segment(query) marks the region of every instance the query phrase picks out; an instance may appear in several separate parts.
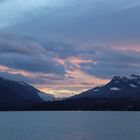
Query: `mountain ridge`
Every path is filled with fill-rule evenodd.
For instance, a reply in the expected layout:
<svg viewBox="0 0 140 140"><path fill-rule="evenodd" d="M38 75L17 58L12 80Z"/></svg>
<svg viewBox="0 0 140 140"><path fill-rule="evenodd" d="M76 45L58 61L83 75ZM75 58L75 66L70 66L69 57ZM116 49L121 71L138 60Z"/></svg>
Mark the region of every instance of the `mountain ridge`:
<svg viewBox="0 0 140 140"><path fill-rule="evenodd" d="M115 93L113 92L118 92L116 93L123 91L123 92L127 92L129 90L133 90L134 93L137 89L140 93L140 76L138 75L134 75L133 73L130 77L120 76L114 76L110 81L110 82L103 86L99 86L86 91L80 94L76 95L70 98L74 98L80 96L85 96L83 95L87 96L90 95L88 96L92 95L91 96L93 95L94 97L95 93L98 97L100 95L98 94L103 94L101 95L105 94L105 92L111 93L111 92Z"/></svg>
<svg viewBox="0 0 140 140"><path fill-rule="evenodd" d="M96 87L88 90L82 93L68 98L56 100L51 96L49 94L47 95L49 98L49 100L45 101L42 100L39 95L40 93L43 94L42 92L35 88L23 82L10 81L10 80L0 78L0 110L67 110L65 111L72 110L122 110L120 111L129 110L140 110L140 76L132 74L130 77L120 76L114 76L110 81L110 82L105 85ZM6 90L5 94L3 94L2 90ZM7 100L13 102L8 103ZM6 100L2 100L2 96L4 99ZM22 88L22 92L20 91ZM30 95L28 98L28 94ZM17 101L17 97L19 98Z"/></svg>
<svg viewBox="0 0 140 140"><path fill-rule="evenodd" d="M120 76L114 76L110 81L110 82L105 85L96 87L88 90L80 94L76 95L73 96L62 101L56 101L52 103L47 104L46 107L49 111L49 109L52 110L122 110L120 111L129 110L140 110L140 76L132 74L130 77Z"/></svg>
<svg viewBox="0 0 140 140"><path fill-rule="evenodd" d="M30 85L25 83L25 82L20 81L16 81L7 79L0 77L0 109L4 109L8 108L10 109L14 108L25 109L25 108L27 109L34 105L39 104L45 102L45 98L44 100L42 97L43 94L47 96L48 96L48 101L52 101L54 96L48 95L42 92Z"/></svg>

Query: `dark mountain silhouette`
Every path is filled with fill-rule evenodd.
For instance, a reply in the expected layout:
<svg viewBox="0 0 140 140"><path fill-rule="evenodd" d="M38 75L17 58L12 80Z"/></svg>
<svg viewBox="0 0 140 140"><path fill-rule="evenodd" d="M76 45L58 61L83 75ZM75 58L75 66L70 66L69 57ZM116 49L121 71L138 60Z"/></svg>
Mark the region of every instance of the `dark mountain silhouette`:
<svg viewBox="0 0 140 140"><path fill-rule="evenodd" d="M46 96L48 97L48 101L54 100L52 99L54 98L50 95L47 95L41 92L37 89L23 82L19 82L2 78L0 76L0 109L3 110L8 110L13 109L20 110L29 109L38 104L40 104L44 102L44 100L45 99L41 98L43 94L44 98Z"/></svg>
<svg viewBox="0 0 140 140"><path fill-rule="evenodd" d="M132 75L128 78L123 76L114 76L110 82L103 86L96 87L80 94L65 99L57 100L51 95L42 93L37 89L23 82L18 82L9 80L2 78L0 78L0 110L140 110L140 76L138 75Z"/></svg>
<svg viewBox="0 0 140 140"><path fill-rule="evenodd" d="M129 78L122 76L114 76L112 80L107 84L103 86L94 88L83 93L75 96L71 97L71 99L81 98L98 99L104 98L105 99L116 99L127 98L136 99L140 99L140 76L136 75L131 75L131 77Z"/></svg>
<svg viewBox="0 0 140 140"><path fill-rule="evenodd" d="M59 110L140 110L140 76L136 75L131 75L131 77L129 78L122 76L114 76L110 82L104 86L96 87L85 92L66 99L62 101L58 101L51 103L47 103L46 108L52 110L50 109Z"/></svg>

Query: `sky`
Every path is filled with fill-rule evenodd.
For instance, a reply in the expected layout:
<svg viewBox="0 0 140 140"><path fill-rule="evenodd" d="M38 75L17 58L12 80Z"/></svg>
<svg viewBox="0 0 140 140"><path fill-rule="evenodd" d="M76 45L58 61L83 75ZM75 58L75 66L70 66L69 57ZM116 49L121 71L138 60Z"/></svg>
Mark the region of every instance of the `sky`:
<svg viewBox="0 0 140 140"><path fill-rule="evenodd" d="M140 1L138 0L91 0L38 0L40 1L32 0L0 0L0 76L14 80L23 81L34 86L47 93L51 93L57 96L68 96L80 93L88 89L105 84L115 75L121 75L128 76L132 74L140 74L139 70L140 68L140 15L139 17L140 9Z"/></svg>

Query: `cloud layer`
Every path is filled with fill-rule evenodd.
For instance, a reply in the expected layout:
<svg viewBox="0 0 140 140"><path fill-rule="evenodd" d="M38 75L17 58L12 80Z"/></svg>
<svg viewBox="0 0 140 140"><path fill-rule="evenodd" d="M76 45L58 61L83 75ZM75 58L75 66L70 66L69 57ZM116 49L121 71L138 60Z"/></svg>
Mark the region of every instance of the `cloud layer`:
<svg viewBox="0 0 140 140"><path fill-rule="evenodd" d="M128 76L132 73L139 74L140 63L140 51L133 48L115 48L110 46L95 44L90 45L86 46L73 45L68 42L50 41L34 39L28 36L18 36L14 34L0 34L0 65L1 63L0 71L0 75L8 78L26 82L37 86L45 89L47 87L64 90L68 89L72 91L76 91L82 89L86 89L98 85L106 83L114 75L124 75ZM87 82L82 82L85 78Z"/></svg>
<svg viewBox="0 0 140 140"><path fill-rule="evenodd" d="M22 0L2 0L0 3L0 75L12 79L25 81L38 87L43 90L53 90L58 93L62 92L71 93L79 92L97 85L106 83L113 75L124 75L128 76L132 73L136 74L140 74L139 70L140 66L140 27L139 29L140 21L140 0L119 0L115 1L111 0L78 0L80 1L74 0L69 1L63 0L42 0L38 1L34 0L30 0L26 1Z"/></svg>
<svg viewBox="0 0 140 140"><path fill-rule="evenodd" d="M103 0L94 0L96 1L88 0L86 1L82 0L78 1L74 0L68 2L65 0L56 1L56 0L50 1L52 0L41 0L37 2L33 0L26 2L22 0L18 1L14 0L3 2L0 6L0 22L1 30L6 31L17 32L29 34L36 34L36 36L44 36L48 37L58 35L67 39L77 42L87 43L87 41L91 43L97 43L101 42L108 43L119 42L126 43L132 43L139 44L140 31L139 28L140 20L139 16L140 8L140 2L137 0L132 1L130 0L117 0L119 1L107 0L106 2Z"/></svg>

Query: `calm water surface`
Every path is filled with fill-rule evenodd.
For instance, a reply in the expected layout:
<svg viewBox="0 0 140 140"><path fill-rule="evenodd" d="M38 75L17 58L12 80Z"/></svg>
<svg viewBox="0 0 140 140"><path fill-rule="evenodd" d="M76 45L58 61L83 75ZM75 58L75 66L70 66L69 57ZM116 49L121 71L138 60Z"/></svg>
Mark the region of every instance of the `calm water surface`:
<svg viewBox="0 0 140 140"><path fill-rule="evenodd" d="M1 112L0 115L0 140L140 140L140 112Z"/></svg>

